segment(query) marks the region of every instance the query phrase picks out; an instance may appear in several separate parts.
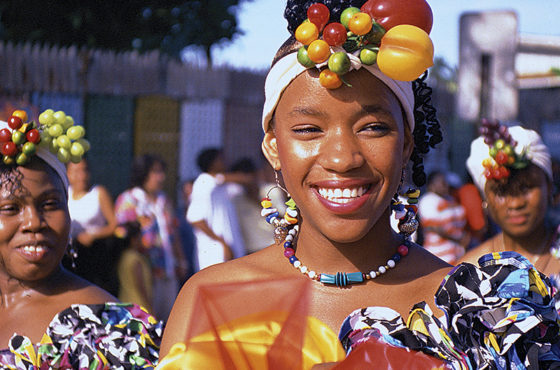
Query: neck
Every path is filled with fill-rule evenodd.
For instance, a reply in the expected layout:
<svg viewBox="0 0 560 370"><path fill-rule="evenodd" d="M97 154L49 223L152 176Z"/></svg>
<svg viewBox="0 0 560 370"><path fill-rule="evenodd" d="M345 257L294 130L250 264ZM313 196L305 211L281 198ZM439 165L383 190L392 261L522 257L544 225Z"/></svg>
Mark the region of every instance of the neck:
<svg viewBox="0 0 560 370"><path fill-rule="evenodd" d="M389 220L390 210L389 208L366 235L358 241L342 243L330 240L311 226L302 221L296 249L296 255L300 261L311 269L319 273L354 272L367 272L384 264L395 254L398 247L402 242L402 238L396 233L392 231Z"/></svg>
<svg viewBox="0 0 560 370"><path fill-rule="evenodd" d="M49 295L58 290L58 286L66 280L65 276L66 272L61 266L48 277L34 281L23 281L12 277L3 272L0 278L0 293L1 297L0 306L5 308L18 303L20 298L39 294L42 295Z"/></svg>

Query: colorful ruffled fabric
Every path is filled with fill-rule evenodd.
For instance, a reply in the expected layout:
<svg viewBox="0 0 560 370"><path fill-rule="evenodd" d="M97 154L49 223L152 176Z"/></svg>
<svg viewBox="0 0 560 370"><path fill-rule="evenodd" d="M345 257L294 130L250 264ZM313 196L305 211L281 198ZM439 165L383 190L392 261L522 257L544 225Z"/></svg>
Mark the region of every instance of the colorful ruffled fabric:
<svg viewBox="0 0 560 370"><path fill-rule="evenodd" d="M339 337L348 354L362 343L374 338L393 346L418 350L444 360L452 369L543 369L560 368L560 317L555 307L555 301L549 279L535 270L528 260L515 252L501 252L485 255L478 260L480 268L468 263L461 263L447 275L435 295L436 305L445 312L445 318L439 319L435 317L425 302L414 305L406 324L398 313L391 309L378 307L371 307L354 311L343 323Z"/></svg>
<svg viewBox="0 0 560 370"><path fill-rule="evenodd" d="M158 360L158 353L163 331L163 323L158 321L141 307L135 304L107 303L96 305L73 305L56 315L49 325L39 344L33 344L27 337L15 334L10 340L8 349L0 351L0 369L86 369L90 370L111 369L147 369L154 368Z"/></svg>

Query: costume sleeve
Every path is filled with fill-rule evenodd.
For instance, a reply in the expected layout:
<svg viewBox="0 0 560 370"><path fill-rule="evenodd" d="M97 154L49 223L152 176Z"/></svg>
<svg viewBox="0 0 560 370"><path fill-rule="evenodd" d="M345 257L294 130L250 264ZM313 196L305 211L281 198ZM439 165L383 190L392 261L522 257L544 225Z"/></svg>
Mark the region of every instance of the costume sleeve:
<svg viewBox="0 0 560 370"><path fill-rule="evenodd" d="M149 369L155 366L159 358L158 354L163 328L163 323L158 321L138 305L118 303L108 303L96 305L73 305L60 313L52 320L42 341L37 347L38 358L29 358L29 363L38 366L30 368L99 369ZM10 341L10 348L14 354L27 355L25 351L30 347L25 345L27 338L20 336L14 336Z"/></svg>
<svg viewBox="0 0 560 370"><path fill-rule="evenodd" d="M557 339L560 328L560 316L555 307L554 291L548 278L538 272L527 259L514 252L501 252L485 255L479 259L479 267L466 263L459 264L447 275L435 295L435 303L446 315L441 320L435 317L425 303L414 305L406 324L397 313L391 310L374 307L354 311L343 323L339 337L349 356L364 343L371 340L380 341L387 345L421 351L445 361L454 369L484 368L548 369L560 365L560 344Z"/></svg>

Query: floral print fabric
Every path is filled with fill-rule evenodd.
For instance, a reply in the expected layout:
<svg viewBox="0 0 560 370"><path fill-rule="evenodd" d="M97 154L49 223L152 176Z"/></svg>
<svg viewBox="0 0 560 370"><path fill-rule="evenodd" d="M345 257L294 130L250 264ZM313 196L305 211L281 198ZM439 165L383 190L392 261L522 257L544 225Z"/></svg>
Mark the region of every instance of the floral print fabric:
<svg viewBox="0 0 560 370"><path fill-rule="evenodd" d="M56 315L49 325L40 343L34 344L25 336L15 334L10 340L8 349L0 351L0 368L5 369L109 369L145 369L154 367L158 359L158 352L164 325L136 304L107 303L96 305L74 305Z"/></svg>
<svg viewBox="0 0 560 370"><path fill-rule="evenodd" d="M348 354L371 336L390 345L421 351L444 360L454 369L546 369L560 367L560 318L555 306L554 291L548 278L536 271L528 260L515 252L502 252L485 255L479 259L479 267L466 263L458 265L447 275L435 295L435 303L446 315L441 320L435 317L427 305L423 302L414 306L406 323L398 313L388 308L371 307L354 311L343 323L339 337Z"/></svg>

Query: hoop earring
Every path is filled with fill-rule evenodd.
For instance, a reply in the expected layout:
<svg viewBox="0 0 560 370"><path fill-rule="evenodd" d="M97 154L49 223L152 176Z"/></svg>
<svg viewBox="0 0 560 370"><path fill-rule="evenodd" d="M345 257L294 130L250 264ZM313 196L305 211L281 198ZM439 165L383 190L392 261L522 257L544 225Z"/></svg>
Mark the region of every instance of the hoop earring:
<svg viewBox="0 0 560 370"><path fill-rule="evenodd" d="M261 204L263 208L261 212L261 216L265 217L266 221L270 224L275 227L274 232L274 237L277 244L278 244L285 240L290 242L294 240L299 229L298 222L298 211L295 202L291 197L288 191L280 183L277 170L275 174L276 185L269 190L266 197L262 199ZM270 193L275 189L279 189L285 193L288 200L285 204L287 207L284 216L280 219L280 214L277 208L273 207L270 197Z"/></svg>

